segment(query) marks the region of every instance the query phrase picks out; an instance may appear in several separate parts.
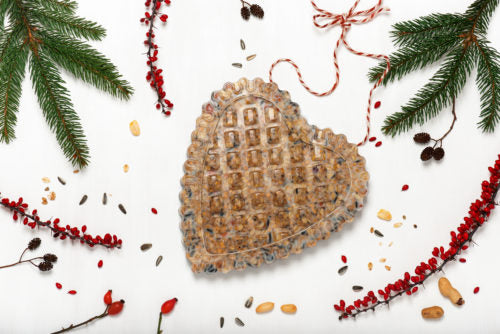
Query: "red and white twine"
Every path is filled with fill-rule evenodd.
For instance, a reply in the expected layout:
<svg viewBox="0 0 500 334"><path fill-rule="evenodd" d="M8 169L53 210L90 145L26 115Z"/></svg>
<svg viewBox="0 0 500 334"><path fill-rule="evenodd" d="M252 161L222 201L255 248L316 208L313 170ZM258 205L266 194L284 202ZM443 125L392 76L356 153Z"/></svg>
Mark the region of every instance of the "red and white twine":
<svg viewBox="0 0 500 334"><path fill-rule="evenodd" d="M363 145L368 139L370 132L370 120L371 106L373 91L378 87L385 77L390 68L390 64L389 57L385 55L367 53L354 50L347 42L345 38L352 24L360 24L372 21L378 14L390 11L389 8L382 7L382 0L379 0L376 5L366 10L356 11L355 10L360 0L356 0L348 12L343 14L335 14L327 11L320 8L311 0L312 6L318 13L313 16L313 23L316 27L322 29L338 25L343 29L337 42L333 52L333 62L335 70L335 81L333 85L328 91L322 92L313 91L304 81L298 66L295 62L290 59L285 58L279 59L272 64L269 73L269 79L272 83L272 72L275 66L282 62L286 62L292 65L295 69L299 80L302 85L307 91L316 96L326 96L331 94L337 87L340 81L339 68L337 57L337 51L341 43L351 52L357 55L381 60L384 59L387 65L385 70L379 79L370 90L366 117L367 123L367 128L365 137L357 146ZM327 22L322 24L319 22Z"/></svg>

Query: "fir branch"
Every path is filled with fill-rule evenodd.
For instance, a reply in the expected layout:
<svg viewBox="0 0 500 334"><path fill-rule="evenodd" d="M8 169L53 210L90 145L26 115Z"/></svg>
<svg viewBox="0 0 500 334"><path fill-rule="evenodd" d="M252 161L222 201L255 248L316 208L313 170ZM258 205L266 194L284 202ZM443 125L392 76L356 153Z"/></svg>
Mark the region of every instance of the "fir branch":
<svg viewBox="0 0 500 334"><path fill-rule="evenodd" d="M434 117L454 99L462 89L471 70L474 64L474 49L470 47L464 47L461 45L453 50L447 57L446 61L438 71L423 88L419 90L415 97L410 100L407 105L402 108L402 112L397 112L387 118L384 123L382 130L385 133L393 136L409 129L416 123L421 124Z"/></svg>
<svg viewBox="0 0 500 334"><path fill-rule="evenodd" d="M394 43L397 46L412 44L418 45L424 43L428 44L430 40L444 36L457 36L467 30L468 26L472 24L467 18L459 14L432 14L413 20L396 23L393 27L394 29L391 33Z"/></svg>
<svg viewBox="0 0 500 334"><path fill-rule="evenodd" d="M450 35L436 37L435 39L427 40L418 45L410 45L395 52L390 56L390 61L391 67L386 76L382 82L383 85L400 79L407 74L413 71L420 69L437 61L441 58L456 45L456 36ZM376 67L371 68L368 75L370 82L377 82L383 74L386 69L387 65L385 61L379 63Z"/></svg>
<svg viewBox="0 0 500 334"><path fill-rule="evenodd" d="M469 7L465 13L465 17L466 17L473 22L472 34L476 30L482 34L486 34L490 19L495 10L499 3L499 0L475 0Z"/></svg>
<svg viewBox="0 0 500 334"><path fill-rule="evenodd" d="M479 126L483 131L492 132L500 120L500 54L494 49L489 46L487 42L479 39L475 40L475 46L477 47L479 56L476 81L481 95L481 110Z"/></svg>
<svg viewBox="0 0 500 334"><path fill-rule="evenodd" d="M105 36L106 33L103 27L94 22L77 17L63 12L51 11L39 6L34 2L27 6L28 14L32 21L35 21L46 29L52 31L59 32L66 35L78 38L83 38L87 40L102 40Z"/></svg>
<svg viewBox="0 0 500 334"><path fill-rule="evenodd" d="M0 82L3 82L0 86L0 142L4 142L8 143L15 138L15 134L14 127L17 121L16 114L18 110L20 97L22 92L21 85L24 78L29 49L26 45L19 43L9 43L5 50L2 50L2 61L0 64Z"/></svg>
<svg viewBox="0 0 500 334"><path fill-rule="evenodd" d="M46 50L51 59L63 68L72 73L75 77L91 84L97 88L122 99L128 100L133 93L133 88L129 85L127 81L123 80L117 69L106 57L83 42L75 41L63 36L53 34L45 33L41 34L44 41L42 48Z"/></svg>
<svg viewBox="0 0 500 334"><path fill-rule="evenodd" d="M48 10L57 11L63 13L70 14L74 14L78 6L76 2L71 0L32 0L33 2L42 7Z"/></svg>
<svg viewBox="0 0 500 334"><path fill-rule="evenodd" d="M31 80L41 108L50 127L56 133L56 137L65 155L72 163L80 168L87 166L89 161L89 152L79 118L74 109L67 90L63 85L65 83L60 74L58 69L50 62L48 57L41 48L36 52L31 54L30 64Z"/></svg>

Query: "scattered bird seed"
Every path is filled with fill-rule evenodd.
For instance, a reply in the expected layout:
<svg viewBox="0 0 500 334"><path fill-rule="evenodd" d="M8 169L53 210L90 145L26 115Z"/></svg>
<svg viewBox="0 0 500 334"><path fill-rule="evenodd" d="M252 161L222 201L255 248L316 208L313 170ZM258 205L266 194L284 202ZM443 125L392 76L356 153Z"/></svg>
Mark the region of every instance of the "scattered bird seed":
<svg viewBox="0 0 500 334"><path fill-rule="evenodd" d="M48 187L44 188L44 191L49 191L50 189L51 188Z"/></svg>
<svg viewBox="0 0 500 334"><path fill-rule="evenodd" d="M147 244L142 244L140 247L141 250L144 251L145 251L149 250L152 246L152 244L150 243L145 243Z"/></svg>
<svg viewBox="0 0 500 334"><path fill-rule="evenodd" d="M246 308L250 308L252 305L253 301L253 297L251 295L246 301L244 305Z"/></svg>
<svg viewBox="0 0 500 334"><path fill-rule="evenodd" d="M388 271L392 270L391 269L391 267L387 265L386 264L385 269Z"/></svg>
<svg viewBox="0 0 500 334"><path fill-rule="evenodd" d="M224 317L220 317L220 328L223 328L224 324Z"/></svg>
<svg viewBox="0 0 500 334"><path fill-rule="evenodd" d="M400 222L396 223L393 225L395 228L398 228L402 226L403 224Z"/></svg>
<svg viewBox="0 0 500 334"><path fill-rule="evenodd" d="M417 226L415 223L413 226L416 230Z"/></svg>
<svg viewBox="0 0 500 334"><path fill-rule="evenodd" d="M380 209L377 214L377 217L383 220L390 221L392 218L392 216L390 212L386 210L382 209Z"/></svg>
<svg viewBox="0 0 500 334"><path fill-rule="evenodd" d="M235 322L238 326L243 327L245 325L242 320L237 317L235 318Z"/></svg>
<svg viewBox="0 0 500 334"><path fill-rule="evenodd" d="M126 174L129 170L129 165L128 164L124 164L123 169L123 170Z"/></svg>
<svg viewBox="0 0 500 334"><path fill-rule="evenodd" d="M254 58L258 55L254 54L249 56L245 59L248 61L250 61L254 59Z"/></svg>
<svg viewBox="0 0 500 334"><path fill-rule="evenodd" d="M245 50L246 48L245 42L241 39L240 40L240 46L242 50Z"/></svg>
<svg viewBox="0 0 500 334"><path fill-rule="evenodd" d="M363 290L363 287L362 286L354 285L352 288L352 289L354 292L358 292Z"/></svg>
<svg viewBox="0 0 500 334"><path fill-rule="evenodd" d="M375 229L374 232L375 235L379 237L384 237L384 236L380 231Z"/></svg>
<svg viewBox="0 0 500 334"><path fill-rule="evenodd" d="M50 178L46 177L43 177L42 180L43 183L50 183Z"/></svg>
<svg viewBox="0 0 500 334"><path fill-rule="evenodd" d="M347 271L348 267L347 265L342 267L338 270L338 274L341 275L342 275Z"/></svg>
<svg viewBox="0 0 500 334"><path fill-rule="evenodd" d="M371 271L373 268L373 264L374 263L370 262L368 264L368 269Z"/></svg>
<svg viewBox="0 0 500 334"><path fill-rule="evenodd" d="M42 197L42 205L47 205L48 203L47 199L44 197Z"/></svg>
<svg viewBox="0 0 500 334"><path fill-rule="evenodd" d="M372 226L370 229L370 233L374 233L374 229Z"/></svg>
<svg viewBox="0 0 500 334"><path fill-rule="evenodd" d="M392 240L388 245L388 247L391 247L393 244Z"/></svg>
<svg viewBox="0 0 500 334"><path fill-rule="evenodd" d="M123 214L127 214L127 212L125 208L122 204L119 204L118 207Z"/></svg>
<svg viewBox="0 0 500 334"><path fill-rule="evenodd" d="M80 201L79 204L80 205L82 205L87 201L88 197L87 195L83 195L83 196Z"/></svg>
<svg viewBox="0 0 500 334"><path fill-rule="evenodd" d="M406 220L407 216L406 218L406 215L404 215L402 216L403 220Z"/></svg>
<svg viewBox="0 0 500 334"><path fill-rule="evenodd" d="M48 198L49 200L53 201L57 198L56 197L55 191L54 193L53 191L49 193Z"/></svg>
<svg viewBox="0 0 500 334"><path fill-rule="evenodd" d="M233 67L242 68L242 64L240 63L232 63L232 65Z"/></svg>
<svg viewBox="0 0 500 334"><path fill-rule="evenodd" d="M60 177L58 176L57 178L59 182L63 185L66 185L66 181Z"/></svg>
<svg viewBox="0 0 500 334"><path fill-rule="evenodd" d="M102 204L105 205L106 205L108 200L107 198L107 194L105 193L103 193Z"/></svg>
<svg viewBox="0 0 500 334"><path fill-rule="evenodd" d="M386 262L386 258L382 258L378 260L380 261L378 262L385 263Z"/></svg>
<svg viewBox="0 0 500 334"><path fill-rule="evenodd" d="M75 174L79 173L79 170L74 170L73 173Z"/></svg>
<svg viewBox="0 0 500 334"><path fill-rule="evenodd" d="M156 261L156 266L160 266L159 265L162 261L163 258L161 254L160 257L159 255Z"/></svg>

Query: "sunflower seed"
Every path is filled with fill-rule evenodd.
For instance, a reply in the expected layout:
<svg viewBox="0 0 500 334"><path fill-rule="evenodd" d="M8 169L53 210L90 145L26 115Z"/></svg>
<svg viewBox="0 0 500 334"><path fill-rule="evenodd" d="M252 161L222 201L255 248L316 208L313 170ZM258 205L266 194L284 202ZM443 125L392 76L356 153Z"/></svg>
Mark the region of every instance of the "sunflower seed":
<svg viewBox="0 0 500 334"><path fill-rule="evenodd" d="M152 244L150 243L145 243L147 244L142 244L140 247L141 250L144 251L145 251L149 250L152 246Z"/></svg>
<svg viewBox="0 0 500 334"><path fill-rule="evenodd" d="M238 326L243 327L245 325L242 320L237 317L235 318L235 322Z"/></svg>
<svg viewBox="0 0 500 334"><path fill-rule="evenodd" d="M242 50L245 50L246 48L245 42L241 39L240 40L240 46Z"/></svg>
<svg viewBox="0 0 500 334"><path fill-rule="evenodd" d="M374 230L374 234L379 237L384 237L384 235L378 230Z"/></svg>
<svg viewBox="0 0 500 334"><path fill-rule="evenodd" d="M83 195L83 196L80 201L79 204L80 205L82 205L87 201L88 197L87 195Z"/></svg>
<svg viewBox="0 0 500 334"><path fill-rule="evenodd" d="M159 255L156 261L156 266L160 266L159 265L161 262L163 258L160 254L160 257Z"/></svg>
<svg viewBox="0 0 500 334"><path fill-rule="evenodd" d="M254 59L254 58L258 55L254 54L249 56L245 59L248 61L250 61Z"/></svg>
<svg viewBox="0 0 500 334"><path fill-rule="evenodd" d="M220 317L220 328L223 328L224 324L224 317Z"/></svg>
<svg viewBox="0 0 500 334"><path fill-rule="evenodd" d="M122 204L119 204L118 207L123 214L127 214L127 212L125 208Z"/></svg>
<svg viewBox="0 0 500 334"><path fill-rule="evenodd" d="M253 301L253 297L251 295L246 301L244 305L246 308L250 308L252 305Z"/></svg>
<svg viewBox="0 0 500 334"><path fill-rule="evenodd" d="M341 275L342 275L347 271L348 267L347 265L342 267L338 270L338 274Z"/></svg>
<svg viewBox="0 0 500 334"><path fill-rule="evenodd" d="M233 67L242 68L242 64L240 63L232 63L232 65Z"/></svg>
<svg viewBox="0 0 500 334"><path fill-rule="evenodd" d="M105 193L104 192L102 200L102 204L105 205L107 204L107 194Z"/></svg>
<svg viewBox="0 0 500 334"><path fill-rule="evenodd" d="M66 185L66 181L60 177L59 176L57 177L59 182L63 185Z"/></svg>
<svg viewBox="0 0 500 334"><path fill-rule="evenodd" d="M362 286L354 285L352 288L353 291L358 292L363 290L363 287Z"/></svg>

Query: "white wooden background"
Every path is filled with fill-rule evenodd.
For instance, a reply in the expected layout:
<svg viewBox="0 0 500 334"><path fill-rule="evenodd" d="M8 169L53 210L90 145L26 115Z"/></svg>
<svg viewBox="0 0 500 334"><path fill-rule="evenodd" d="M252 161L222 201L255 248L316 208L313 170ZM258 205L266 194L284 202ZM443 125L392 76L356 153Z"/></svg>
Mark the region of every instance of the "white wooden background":
<svg viewBox="0 0 500 334"><path fill-rule="evenodd" d="M473 76L457 101L458 122L444 144L446 156L440 163L423 164L419 159L421 147L411 141L418 128L394 139L381 136L380 129L385 116L398 110L435 71L437 65L375 92L382 105L373 115L374 135L384 141L379 149L369 144L360 149L371 175L369 194L364 212L341 233L298 256L253 270L225 275L193 275L185 259L177 215L182 167L195 121L212 91L242 77L266 77L272 61L288 56L301 65L305 79L316 90L328 89L334 76L330 56L341 29L320 31L311 24L312 8L309 1L259 0L265 10L265 19L245 22L239 17L239 0L172 0L167 26L156 31L160 52L160 65L166 69L166 89L175 106L173 117L166 119L154 109L154 96L145 81L146 69L143 43L146 28L139 23L144 1L80 1L79 15L100 22L108 31L105 41L92 44L111 58L137 91L129 103L120 102L64 74L88 138L92 156L91 166L79 174L73 174L44 120L28 79L24 83L15 143L0 146L0 190L5 196L22 197L39 208L42 217L57 217L71 225L87 225L90 233L116 233L124 239L123 250L109 251L52 240L47 231L34 232L13 222L5 211L0 209L0 264L16 260L25 244L35 235L43 239L41 250L57 253L59 260L53 271L44 275L28 265L0 271L0 333L47 333L102 312L104 291L112 287L114 296L127 300L122 315L98 321L74 333L155 333L161 302L175 296L180 300L174 312L164 320L165 333L331 333L335 332L452 333L471 331L496 334L500 331L497 253L500 220L497 212L477 235L477 245L467 252L467 264L450 264L445 272L467 301L463 307L455 307L439 294L436 276L416 296L400 298L390 306L356 319L340 322L331 306L341 298L351 300L359 295L351 291L353 283L376 290L428 257L433 246L444 244L467 211L469 203L480 194L480 182L488 176L487 168L500 152L499 133L485 135L476 128L480 103ZM365 74L376 62L340 50L341 85L331 97L316 98L301 88L291 67L279 65L274 77L282 89L288 90L310 123L346 134L351 142L358 142L364 134L364 112L369 86ZM353 26L347 37L353 48L383 54L394 50L388 32L393 23L436 12L464 12L470 0L438 0L404 1L386 0L392 11L364 26ZM256 302L275 301L276 311L262 316L243 307L243 302L252 294ZM451 112L445 111L422 129L436 136L445 132L451 121ZM397 222L404 213L407 219L399 230L375 217L380 208L391 210ZM440 321L422 321L420 309L440 304L446 312ZM318 6L337 12L347 11L353 0L318 0ZM45 192L41 177L49 177L58 199L46 206L39 204ZM497 12L491 23L489 37L495 47L500 50L500 16ZM282 314L279 305L294 302L300 310L293 316ZM136 118L143 132L139 138L131 135L127 124ZM348 257L349 270L343 277L337 274L342 253ZM386 235L381 240L368 232L372 225ZM143 253L138 248L144 242L153 242L153 249ZM103 191L112 195L107 206L100 204ZM237 327L232 319L238 315L247 325L243 328ZM129 214L123 216L116 207L119 202L125 205ZM77 206L83 194L90 196L85 206ZM359 8L370 7L376 1L362 0ZM256 52L257 58L248 64L243 58ZM240 51L239 38L244 38L248 50ZM225 328L219 329L219 316L227 318ZM232 62L244 62L243 70L230 66ZM165 258L158 268L154 263L160 253ZM62 176L68 183L62 187L55 178ZM386 257L390 272L377 259ZM128 175L121 170L124 163L131 165ZM401 185L410 184L410 191L401 193ZM74 297L65 293L70 288L79 291ZM368 261L375 263L373 271L366 270ZM150 207L157 207L159 215L151 215ZM62 282L64 290L56 290L55 282ZM474 286L481 286L480 294L472 294ZM98 259L105 261L102 269L97 268Z"/></svg>

